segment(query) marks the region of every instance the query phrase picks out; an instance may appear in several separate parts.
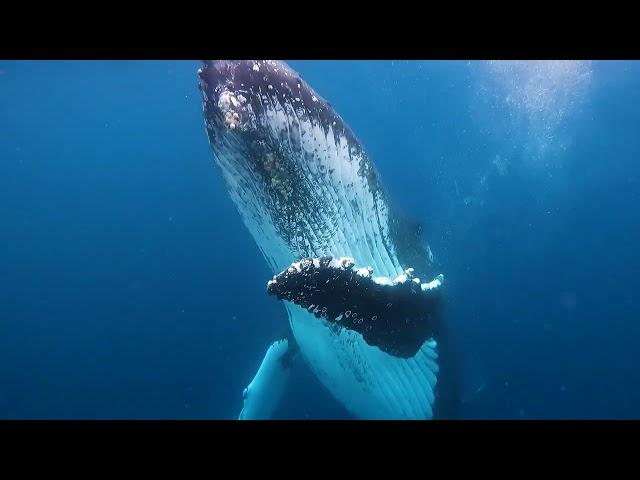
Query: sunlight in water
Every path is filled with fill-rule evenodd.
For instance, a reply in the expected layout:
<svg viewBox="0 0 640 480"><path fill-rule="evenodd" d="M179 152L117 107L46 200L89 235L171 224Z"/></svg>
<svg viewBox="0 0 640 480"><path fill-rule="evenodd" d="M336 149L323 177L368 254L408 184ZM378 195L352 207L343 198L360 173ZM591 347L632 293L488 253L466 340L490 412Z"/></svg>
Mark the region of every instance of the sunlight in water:
<svg viewBox="0 0 640 480"><path fill-rule="evenodd" d="M497 108L506 107L512 125L518 125L519 134L513 140L522 142L528 157L539 158L552 150L556 151L565 149L567 140L560 135L563 124L582 102L591 83L592 66L590 61L490 61L486 63L491 84L490 89Z"/></svg>
<svg viewBox="0 0 640 480"><path fill-rule="evenodd" d="M539 175L544 179L562 178L558 171L566 165L573 136L579 134L575 128L593 81L593 66L591 61L532 61L505 60L469 62L473 77L470 106L470 116L489 144L495 148L481 163L474 180L467 190L463 202L465 207L482 207L495 181L507 181L512 174L526 171L527 176Z"/></svg>

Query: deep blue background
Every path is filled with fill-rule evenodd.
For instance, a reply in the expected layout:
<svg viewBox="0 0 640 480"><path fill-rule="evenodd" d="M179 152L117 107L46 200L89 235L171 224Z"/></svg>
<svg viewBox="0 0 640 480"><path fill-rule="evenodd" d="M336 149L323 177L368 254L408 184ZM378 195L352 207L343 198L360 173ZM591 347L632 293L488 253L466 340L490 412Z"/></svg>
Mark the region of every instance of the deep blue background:
<svg viewBox="0 0 640 480"><path fill-rule="evenodd" d="M270 273L229 199L207 146L196 79L197 62L50 62L0 62L0 418L235 418L240 410L242 390L252 377L268 344L283 330L284 308L264 293ZM568 109L562 102L562 87L544 106L568 111L554 130L554 142L566 147L533 158L525 147L537 133L502 102L505 95L485 65L474 62L295 62L290 63L340 112L367 147L391 196L410 214L424 223L446 279L450 321L454 326L465 366L466 418L640 418L640 369L638 300L640 183L640 64L636 62L595 62L589 68L589 86ZM303 367L298 367L279 417L342 418L349 417ZM497 154L509 159L509 167L502 176L492 163Z"/></svg>

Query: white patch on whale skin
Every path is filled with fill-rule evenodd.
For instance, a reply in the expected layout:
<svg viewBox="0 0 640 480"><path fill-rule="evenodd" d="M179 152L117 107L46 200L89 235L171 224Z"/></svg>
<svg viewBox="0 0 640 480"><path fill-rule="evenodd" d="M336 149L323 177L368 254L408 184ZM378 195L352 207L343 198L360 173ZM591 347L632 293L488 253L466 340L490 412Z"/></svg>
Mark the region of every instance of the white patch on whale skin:
<svg viewBox="0 0 640 480"><path fill-rule="evenodd" d="M439 288L442 284L444 280L444 276L440 273L435 279L430 282L426 283L423 283L421 286L422 291L428 291L433 290Z"/></svg>
<svg viewBox="0 0 640 480"><path fill-rule="evenodd" d="M371 272L369 268L364 267L357 270L356 273L358 275L366 278L370 276L371 274Z"/></svg>
<svg viewBox="0 0 640 480"><path fill-rule="evenodd" d="M390 286L394 286L394 282L389 279L388 277L383 276L381 277L375 277L373 278L373 282L379 285Z"/></svg>
<svg viewBox="0 0 640 480"><path fill-rule="evenodd" d="M341 257L339 262L342 268L350 268L354 266L355 262L353 258L351 257Z"/></svg>
<svg viewBox="0 0 640 480"><path fill-rule="evenodd" d="M403 274L401 274L394 279L393 283L396 284L403 284L407 282L407 275Z"/></svg>

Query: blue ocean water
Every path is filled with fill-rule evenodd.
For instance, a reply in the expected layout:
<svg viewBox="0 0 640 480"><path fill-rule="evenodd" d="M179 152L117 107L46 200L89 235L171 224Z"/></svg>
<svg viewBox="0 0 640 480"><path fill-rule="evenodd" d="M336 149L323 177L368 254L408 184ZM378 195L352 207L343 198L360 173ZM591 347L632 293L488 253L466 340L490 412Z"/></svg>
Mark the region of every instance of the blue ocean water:
<svg viewBox="0 0 640 480"><path fill-rule="evenodd" d="M206 141L196 74L198 61L1 61L0 70L0 418L160 418L236 418L242 405L242 390L252 378L268 345L284 331L285 312L281 304L265 294L265 282L272 276L228 196ZM345 119L367 147L393 200L422 223L446 281L448 313L464 369L464 418L640 418L640 319L637 299L640 233L640 62L292 61L292 65ZM303 366L298 366L277 418L350 418L346 412Z"/></svg>

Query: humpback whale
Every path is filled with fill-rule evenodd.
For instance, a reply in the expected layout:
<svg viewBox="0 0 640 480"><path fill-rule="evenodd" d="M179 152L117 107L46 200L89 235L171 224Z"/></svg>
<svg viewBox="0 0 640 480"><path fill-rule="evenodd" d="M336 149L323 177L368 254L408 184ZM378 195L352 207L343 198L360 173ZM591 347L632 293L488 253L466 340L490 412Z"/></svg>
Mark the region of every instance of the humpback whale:
<svg viewBox="0 0 640 480"><path fill-rule="evenodd" d="M198 71L205 127L211 149L233 202L274 275L267 283L266 293L283 302L288 316L288 337L277 339L269 348L253 380L244 391L240 419L271 419L284 392L292 363L301 357L329 392L357 419L422 419L454 417L458 400L455 366L443 314L443 275L435 270L433 256L424 236L422 226L405 216L384 191L379 174L358 138L331 105L285 62L269 60L206 60Z"/></svg>

